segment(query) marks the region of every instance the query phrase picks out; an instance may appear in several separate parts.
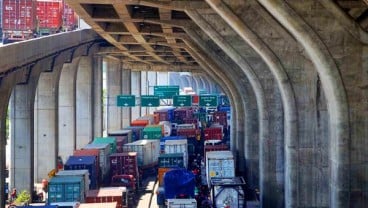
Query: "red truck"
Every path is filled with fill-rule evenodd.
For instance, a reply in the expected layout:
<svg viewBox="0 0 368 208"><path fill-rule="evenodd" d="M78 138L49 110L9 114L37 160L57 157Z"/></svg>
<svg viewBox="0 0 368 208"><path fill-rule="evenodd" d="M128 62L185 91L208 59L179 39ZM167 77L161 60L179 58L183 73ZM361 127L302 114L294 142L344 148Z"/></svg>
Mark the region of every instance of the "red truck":
<svg viewBox="0 0 368 208"><path fill-rule="evenodd" d="M4 45L6 43L21 41L33 38L36 34L37 30L36 9L36 0L3 0L2 17L3 41Z"/></svg>

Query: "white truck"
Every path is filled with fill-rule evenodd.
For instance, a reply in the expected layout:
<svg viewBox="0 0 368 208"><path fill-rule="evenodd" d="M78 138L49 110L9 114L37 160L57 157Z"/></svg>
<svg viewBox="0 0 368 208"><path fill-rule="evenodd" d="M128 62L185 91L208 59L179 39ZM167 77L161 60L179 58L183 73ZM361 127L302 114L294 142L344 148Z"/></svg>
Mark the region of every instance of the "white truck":
<svg viewBox="0 0 368 208"><path fill-rule="evenodd" d="M197 203L195 199L167 199L167 208L197 208Z"/></svg>

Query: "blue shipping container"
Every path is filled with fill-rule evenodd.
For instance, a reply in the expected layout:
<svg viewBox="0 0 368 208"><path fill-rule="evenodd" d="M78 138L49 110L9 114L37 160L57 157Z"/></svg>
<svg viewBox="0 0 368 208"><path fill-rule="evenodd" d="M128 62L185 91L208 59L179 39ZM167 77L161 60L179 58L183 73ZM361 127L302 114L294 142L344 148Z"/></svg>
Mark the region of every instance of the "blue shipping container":
<svg viewBox="0 0 368 208"><path fill-rule="evenodd" d="M96 170L97 169L96 165L95 156L70 156L64 166L64 170L78 170L87 169L89 173L90 184L89 188L92 189L97 189L98 182L98 178Z"/></svg>
<svg viewBox="0 0 368 208"><path fill-rule="evenodd" d="M143 131L144 127L140 126L129 126L123 129L126 130L131 130L132 132L132 142L139 140L143 138Z"/></svg>
<svg viewBox="0 0 368 208"><path fill-rule="evenodd" d="M164 150L164 145L166 140L176 140L187 139L187 137L185 136L169 136L165 137L162 137L160 140L160 151L163 152Z"/></svg>
<svg viewBox="0 0 368 208"><path fill-rule="evenodd" d="M76 201L80 202L84 202L84 198L85 194L83 179L81 176L72 176L68 177L52 177L48 184L48 201L49 203L56 202L72 202Z"/></svg>
<svg viewBox="0 0 368 208"><path fill-rule="evenodd" d="M176 198L180 195L186 195L187 197L194 198L194 192L196 183L195 182L195 175L191 172L185 169L176 169L165 172L164 179L165 199L171 199Z"/></svg>

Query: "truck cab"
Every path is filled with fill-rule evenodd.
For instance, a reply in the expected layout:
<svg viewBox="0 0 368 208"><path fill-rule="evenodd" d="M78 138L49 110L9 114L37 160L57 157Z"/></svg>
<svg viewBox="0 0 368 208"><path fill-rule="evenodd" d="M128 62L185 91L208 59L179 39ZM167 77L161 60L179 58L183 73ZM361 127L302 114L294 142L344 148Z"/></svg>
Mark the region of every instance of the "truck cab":
<svg viewBox="0 0 368 208"><path fill-rule="evenodd" d="M135 192L137 188L137 185L135 177L132 175L128 175L122 174L124 175L114 175L111 180L111 186L117 187L118 186L122 186L126 187L129 192Z"/></svg>

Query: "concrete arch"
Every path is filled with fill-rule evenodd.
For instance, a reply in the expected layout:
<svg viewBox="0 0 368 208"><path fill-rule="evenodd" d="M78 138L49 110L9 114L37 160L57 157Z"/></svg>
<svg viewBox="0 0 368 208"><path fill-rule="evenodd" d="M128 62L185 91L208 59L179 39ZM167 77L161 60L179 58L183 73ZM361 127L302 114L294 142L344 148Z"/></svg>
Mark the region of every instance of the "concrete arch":
<svg viewBox="0 0 368 208"><path fill-rule="evenodd" d="M344 86L337 67L333 59L328 52L328 50L322 41L309 25L286 3L278 0L274 1L264 0L258 0L289 32L293 34L303 47L313 63L320 76L324 91L328 96L326 97L329 108L328 109L330 117L330 138L332 147L330 149L331 172L330 187L330 207L349 207L349 201L345 194L350 193L349 185L349 166L350 162L349 151L349 142L350 134L348 106ZM294 205L292 203L287 205Z"/></svg>

